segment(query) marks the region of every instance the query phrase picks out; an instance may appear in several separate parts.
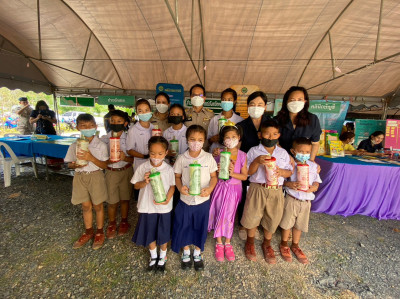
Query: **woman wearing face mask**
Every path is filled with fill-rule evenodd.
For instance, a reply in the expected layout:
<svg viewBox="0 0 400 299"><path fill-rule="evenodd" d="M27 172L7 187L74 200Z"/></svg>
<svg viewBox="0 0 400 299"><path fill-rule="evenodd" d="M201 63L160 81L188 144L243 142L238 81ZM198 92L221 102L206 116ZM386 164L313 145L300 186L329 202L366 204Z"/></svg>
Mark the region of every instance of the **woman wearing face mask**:
<svg viewBox="0 0 400 299"><path fill-rule="evenodd" d="M279 139L279 143L289 154L292 147L292 141L300 137L304 137L310 139L312 143L311 157L310 160L314 161L319 149L319 142L321 133L322 133L319 121L317 116L309 112L308 113L309 103L309 99L307 91L304 87L296 86L292 86L285 94L283 98L282 108L281 109L276 117L281 127L281 135Z"/></svg>
<svg viewBox="0 0 400 299"><path fill-rule="evenodd" d="M168 122L168 114L170 106L170 100L169 95L163 92L161 92L156 95L155 99L156 107L156 111L154 112L150 121L153 125L157 125L159 129L163 132L168 128L169 128L170 124Z"/></svg>
<svg viewBox="0 0 400 299"><path fill-rule="evenodd" d="M37 102L35 108L36 109L31 112L29 121L31 124L36 123L36 127L35 134L39 134L56 135L56 131L53 125L57 123L57 121L56 116L54 111L50 110L46 102L42 100Z"/></svg>
<svg viewBox="0 0 400 299"><path fill-rule="evenodd" d="M368 155L384 155L376 152L381 149L383 148L382 142L383 142L385 134L381 131L376 131L370 135L368 139L361 141L359 145L358 146L358 150L361 152L368 153Z"/></svg>

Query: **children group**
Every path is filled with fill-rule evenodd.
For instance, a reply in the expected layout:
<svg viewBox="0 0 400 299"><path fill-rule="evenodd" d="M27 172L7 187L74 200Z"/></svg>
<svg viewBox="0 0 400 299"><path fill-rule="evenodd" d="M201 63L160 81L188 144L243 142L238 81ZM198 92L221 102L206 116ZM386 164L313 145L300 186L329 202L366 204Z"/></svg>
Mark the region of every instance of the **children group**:
<svg viewBox="0 0 400 299"><path fill-rule="evenodd" d="M247 154L240 150L242 128L230 122L216 130L220 147L214 148L212 153L204 151L208 131L200 125L185 126L186 115L183 107L178 104L171 105L168 114L168 122L172 125L159 136L152 136L153 125L150 120L152 116L151 106L147 100L141 99L136 102L136 110L139 120L129 128L129 119L125 111L113 110L109 121L111 132L100 138L96 136L96 122L91 114L80 114L76 120L78 130L89 143L87 150L77 150L77 143L71 144L65 157L68 167L75 170L71 200L74 205L82 204L82 208L85 231L72 247L78 249L93 239L92 249L100 249L106 240L128 233L130 226L128 222L129 202L132 197L132 186L139 191L136 197L139 217L132 240L135 244L148 247L150 254L148 270L164 271L167 263L167 244L176 253L181 253L181 268L185 270L193 267L196 271L204 269L203 251L208 232L214 231L216 261L235 261L235 251L231 243L237 207L242 198L242 181L249 180L250 184L245 199L243 215L239 220L241 225L248 230L244 250L246 259L257 261L255 246L255 234L261 224L264 234L264 239L261 246L265 261L271 265L277 262L271 243L272 236L280 225L281 233L280 254L285 261L292 262L291 250L299 262L306 264L309 260L299 247L301 232L307 232L311 202L321 180L317 171L317 164L309 160L312 146L308 138L299 138L294 141L290 154L278 144L281 129L274 119L263 121L259 129L260 144L251 148ZM153 172L159 172L166 195L165 202L157 202L150 182ZM193 164L200 165L200 195L190 195L191 168ZM308 164L309 189L301 192L296 169L298 164ZM220 160L222 151L230 153L229 170L229 179L218 179L221 168ZM110 162L110 137L120 139L120 157L118 162ZM272 173L277 180L275 185L268 184L266 168L273 159L276 165ZM105 220L104 202L107 202L108 227L105 234L103 228ZM171 140L178 141L179 151L171 150ZM120 207L121 221L117 226L118 207ZM87 161L86 165L77 164L77 159ZM93 229L93 209L95 217L96 230ZM292 242L289 248L288 240L292 231Z"/></svg>

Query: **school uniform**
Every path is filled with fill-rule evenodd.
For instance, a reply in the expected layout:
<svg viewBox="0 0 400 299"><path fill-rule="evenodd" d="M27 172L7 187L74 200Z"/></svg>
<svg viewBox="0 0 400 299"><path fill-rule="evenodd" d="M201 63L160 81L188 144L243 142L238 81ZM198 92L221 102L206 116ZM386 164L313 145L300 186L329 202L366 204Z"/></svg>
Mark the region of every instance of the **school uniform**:
<svg viewBox="0 0 400 299"><path fill-rule="evenodd" d="M188 147L186 136L187 127L184 124L181 129L177 130L174 130L171 125L163 134L163 137L169 141L173 140L174 138L179 141L179 153L177 154L182 154L187 151Z"/></svg>
<svg viewBox="0 0 400 299"><path fill-rule="evenodd" d="M284 177L278 177L278 187L274 189L266 187L266 171L264 165L259 165L257 171L249 177L250 184L245 203L243 215L241 219L241 223L244 228L251 229L256 227L261 223L262 227L271 233L274 233L279 225L283 214L284 202L284 198L282 190L282 186L284 181ZM289 154L281 147L276 146L271 156L276 159L277 166L281 169L292 170ZM247 167L249 168L252 162L261 155L268 155L268 153L264 146L261 144L251 148L247 155Z"/></svg>
<svg viewBox="0 0 400 299"><path fill-rule="evenodd" d="M75 173L73 181L73 185L71 202L75 205L90 201L95 205L101 204L108 199L107 187L106 186L104 174L101 168L89 160L87 165L83 167L75 169ZM109 158L107 147L107 145L100 140L96 135L88 145L89 150L94 157L101 161L107 161ZM69 146L67 153L64 159L65 162L76 162L76 148L77 142L75 142Z"/></svg>
<svg viewBox="0 0 400 299"><path fill-rule="evenodd" d="M154 194L150 183L139 191L139 196L137 208L140 215L139 218L132 241L138 245L147 246L154 241L159 245L167 243L171 237L171 221L172 199L170 201L167 205L154 205ZM143 181L146 173L154 169L160 173L166 195L171 186L175 186L175 177L173 169L168 163L164 162L158 167L153 167L148 159L139 166L135 172L131 181L132 184Z"/></svg>
<svg viewBox="0 0 400 299"><path fill-rule="evenodd" d="M105 177L107 186L108 194L108 198L107 203L111 204L115 204L122 200L129 201L132 195L132 186L130 182L133 175L133 169L132 164L125 161L120 161L118 162L109 164L105 172ZM127 133L123 132L120 137L120 150L123 151L126 156L130 156L127 153ZM104 136L100 139L107 145L108 152L110 155L110 138L113 136L111 131Z"/></svg>
<svg viewBox="0 0 400 299"><path fill-rule="evenodd" d="M174 252L178 253L182 247L192 244L204 251L204 246L207 236L207 232L210 203L210 196L204 197L198 195L194 196L193 195L180 195L180 200L175 210L171 248ZM174 167L174 172L181 175L182 185L189 187L190 183L190 173L189 164L193 164L196 160L201 166L201 189L208 187L210 183L210 174L217 171L217 165L215 160L212 155L202 150L201 151L198 157L194 158L190 156L188 151L178 157Z"/></svg>
<svg viewBox="0 0 400 299"><path fill-rule="evenodd" d="M152 131L154 127L150 122L149 128L145 128L138 122L128 130L128 135L126 144L127 146L127 150L134 150L146 156L149 152L148 149L148 142L151 137ZM134 171L136 171L139 166L144 163L147 159L140 158L134 157Z"/></svg>
<svg viewBox="0 0 400 299"><path fill-rule="evenodd" d="M285 200L283 217L280 223L280 227L286 230L290 229L294 227L299 230L303 232L308 232L308 227L311 204L311 201L315 199L314 193L310 192L306 192L298 190L294 190L287 187L283 187L286 192ZM308 160L307 163L309 166L309 183L310 187L314 182L322 183L321 179L318 173L318 165L314 162ZM294 172L289 179L290 181L295 182L297 181L297 162L296 164L296 168Z"/></svg>
<svg viewBox="0 0 400 299"><path fill-rule="evenodd" d="M220 113L212 118L209 124L208 130L207 139L209 139L214 136L219 134L219 129L218 131L219 125L218 127L218 122L221 117L223 117L222 113ZM228 119L226 119L236 124L244 120L242 117L235 113L233 113L232 117Z"/></svg>

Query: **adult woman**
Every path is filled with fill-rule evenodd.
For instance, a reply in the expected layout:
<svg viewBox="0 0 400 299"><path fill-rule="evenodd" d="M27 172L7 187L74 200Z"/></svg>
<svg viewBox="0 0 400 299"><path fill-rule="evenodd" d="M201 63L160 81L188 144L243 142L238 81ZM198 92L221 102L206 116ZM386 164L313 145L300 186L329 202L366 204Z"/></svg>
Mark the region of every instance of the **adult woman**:
<svg viewBox="0 0 400 299"><path fill-rule="evenodd" d="M52 125L57 123L57 121L56 116L54 111L50 110L46 102L42 100L41 100L36 103L35 110L34 109L31 113L29 122L32 123L30 124L36 123L36 128L35 133L37 134L41 134L56 135L56 132L54 126Z"/></svg>
<svg viewBox="0 0 400 299"><path fill-rule="evenodd" d="M170 104L170 100L169 95L163 92L161 92L156 95L155 99L156 107L156 111L154 112L150 121L153 125L157 125L159 129L163 132L170 127L171 124L168 123L168 116Z"/></svg>
<svg viewBox="0 0 400 299"><path fill-rule="evenodd" d="M359 150L365 151L369 153L374 153L378 150L382 149L383 147L382 143L384 139L384 132L380 131L376 131L370 135L368 139L361 141L359 145L358 146L358 150Z"/></svg>
<svg viewBox="0 0 400 299"><path fill-rule="evenodd" d="M314 161L319 149L319 142L321 133L322 133L319 121L317 116L309 112L308 113L309 103L309 97L305 88L298 86L292 86L285 94L283 98L282 108L281 109L276 117L276 119L279 123L281 127L281 135L279 139L279 143L289 154L294 139L301 137L305 137L311 140L312 146L311 156L310 160Z"/></svg>

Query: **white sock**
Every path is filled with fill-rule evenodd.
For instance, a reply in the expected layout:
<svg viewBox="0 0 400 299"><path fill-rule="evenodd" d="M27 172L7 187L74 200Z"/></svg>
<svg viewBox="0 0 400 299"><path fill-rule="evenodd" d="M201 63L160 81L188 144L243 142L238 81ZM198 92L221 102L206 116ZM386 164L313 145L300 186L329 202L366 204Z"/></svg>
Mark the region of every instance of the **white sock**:
<svg viewBox="0 0 400 299"><path fill-rule="evenodd" d="M183 255L185 255L189 257L184 259L183 258L183 262L189 262L190 260L190 249L185 250L183 251Z"/></svg>
<svg viewBox="0 0 400 299"><path fill-rule="evenodd" d="M160 254L158 264L159 265L161 266L165 264L163 263L165 263L162 259L166 256L167 250L164 251L160 249Z"/></svg>
<svg viewBox="0 0 400 299"><path fill-rule="evenodd" d="M201 250L195 249L193 255L194 256L200 256L201 252Z"/></svg>
<svg viewBox="0 0 400 299"><path fill-rule="evenodd" d="M230 242L225 242L225 245L230 245Z"/></svg>
<svg viewBox="0 0 400 299"><path fill-rule="evenodd" d="M149 249L151 257L151 259L153 259L157 258L157 248L156 248L152 250L150 249ZM149 267L150 266L151 266L155 264L157 262L155 261L150 261Z"/></svg>

